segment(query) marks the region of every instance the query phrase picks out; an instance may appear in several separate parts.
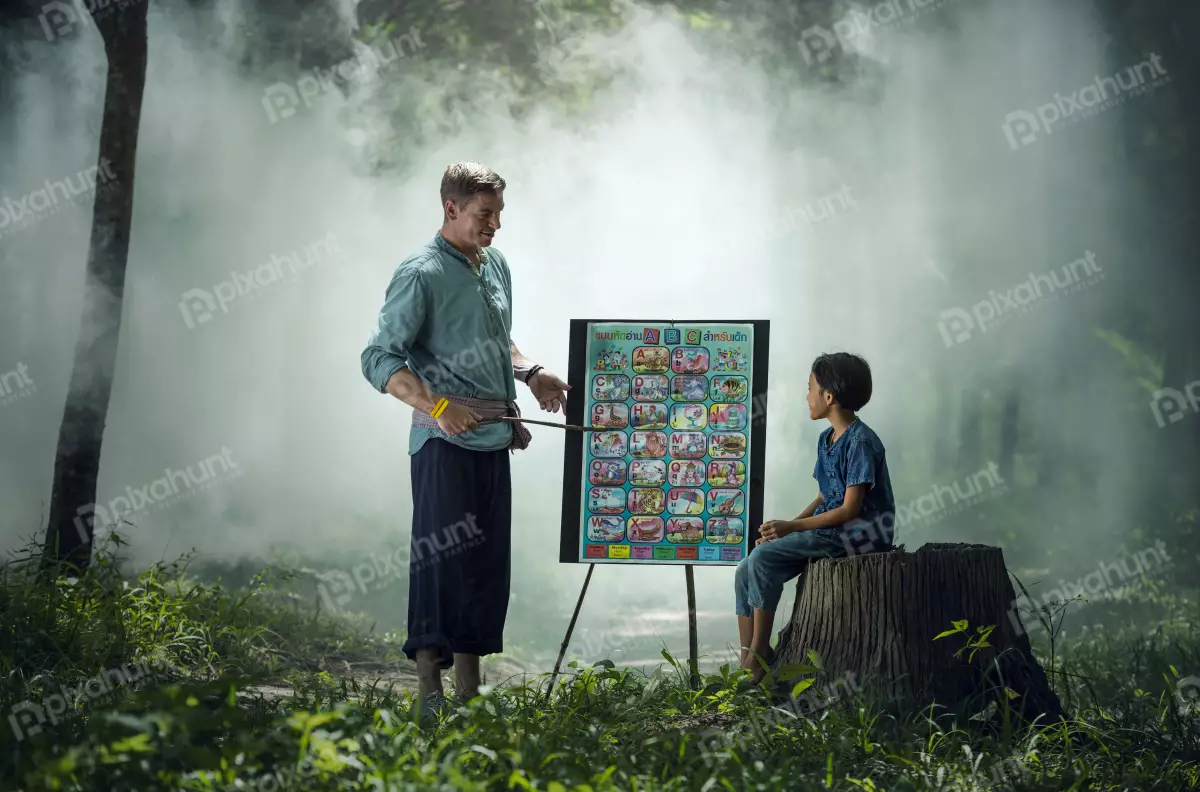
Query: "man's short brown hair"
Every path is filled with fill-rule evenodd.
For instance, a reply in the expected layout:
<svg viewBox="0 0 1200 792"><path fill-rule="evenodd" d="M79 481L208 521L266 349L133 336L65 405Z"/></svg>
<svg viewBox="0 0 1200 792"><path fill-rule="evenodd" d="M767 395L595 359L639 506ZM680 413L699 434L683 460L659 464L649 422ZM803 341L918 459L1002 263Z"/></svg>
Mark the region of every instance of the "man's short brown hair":
<svg viewBox="0 0 1200 792"><path fill-rule="evenodd" d="M453 200L456 206L462 207L474 197L481 193L499 194L507 187L504 179L491 169L477 162L462 162L448 166L442 179L440 191L442 204L449 200Z"/></svg>

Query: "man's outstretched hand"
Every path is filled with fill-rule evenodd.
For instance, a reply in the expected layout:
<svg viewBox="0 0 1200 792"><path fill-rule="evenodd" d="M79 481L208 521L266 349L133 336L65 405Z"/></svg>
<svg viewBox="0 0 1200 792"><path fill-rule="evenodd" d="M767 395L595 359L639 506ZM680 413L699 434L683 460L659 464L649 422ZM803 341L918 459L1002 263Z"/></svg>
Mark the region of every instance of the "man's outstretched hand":
<svg viewBox="0 0 1200 792"><path fill-rule="evenodd" d="M542 409L549 412L556 413L561 409L565 415L567 392L571 389L569 385L553 374L545 369L540 369L529 383L530 388Z"/></svg>

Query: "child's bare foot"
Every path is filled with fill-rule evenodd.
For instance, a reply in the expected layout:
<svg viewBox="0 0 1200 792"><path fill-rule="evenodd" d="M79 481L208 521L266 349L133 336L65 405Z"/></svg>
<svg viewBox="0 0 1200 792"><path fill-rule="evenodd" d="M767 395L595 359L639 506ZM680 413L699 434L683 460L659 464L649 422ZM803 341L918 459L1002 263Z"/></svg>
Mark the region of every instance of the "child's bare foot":
<svg viewBox="0 0 1200 792"><path fill-rule="evenodd" d="M775 652L770 646L760 649L751 648L743 651L743 656L741 668L751 672L752 681L757 684L763 677L765 673L764 665L769 666L775 661Z"/></svg>

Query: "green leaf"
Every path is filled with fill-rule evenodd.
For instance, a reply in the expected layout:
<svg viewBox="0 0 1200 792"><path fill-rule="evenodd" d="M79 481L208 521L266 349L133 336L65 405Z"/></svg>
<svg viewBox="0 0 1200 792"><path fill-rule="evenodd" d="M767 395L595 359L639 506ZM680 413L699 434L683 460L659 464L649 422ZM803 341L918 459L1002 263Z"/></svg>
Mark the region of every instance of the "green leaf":
<svg viewBox="0 0 1200 792"><path fill-rule="evenodd" d="M470 750L481 754L488 757L490 759L495 760L497 757L496 753L492 750L483 746L477 744L471 746Z"/></svg>
<svg viewBox="0 0 1200 792"><path fill-rule="evenodd" d="M808 678L797 683L793 688L791 694L794 697L799 696L801 694L815 683L815 678Z"/></svg>
<svg viewBox="0 0 1200 792"><path fill-rule="evenodd" d="M819 654L813 649L808 649L807 656L811 664L819 670L823 668Z"/></svg>
<svg viewBox="0 0 1200 792"><path fill-rule="evenodd" d="M802 674L816 674L821 670L814 665L802 664L785 664L780 667L779 671L776 675L777 680L784 682L794 679Z"/></svg>

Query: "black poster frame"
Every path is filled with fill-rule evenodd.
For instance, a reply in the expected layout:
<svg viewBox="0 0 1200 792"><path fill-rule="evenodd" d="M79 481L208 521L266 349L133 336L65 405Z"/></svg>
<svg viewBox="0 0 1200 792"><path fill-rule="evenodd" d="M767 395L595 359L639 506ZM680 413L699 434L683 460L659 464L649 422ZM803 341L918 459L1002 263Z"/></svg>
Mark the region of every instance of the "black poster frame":
<svg viewBox="0 0 1200 792"><path fill-rule="evenodd" d="M572 387L567 406L567 424L587 426L585 411L586 395L590 380L587 329L589 324L618 323L642 324L648 327L681 328L694 324L741 324L754 326L753 357L753 384L749 399L751 446L749 472L749 501L747 513L748 548L753 548L763 519L764 469L767 431L768 403L770 320L700 319L678 320L638 319L571 319L569 341L568 384ZM579 546L581 531L580 516L584 490L582 469L587 432L567 432L563 466L563 492L560 543L560 563L698 566L733 566L729 563L699 562L694 560L580 559Z"/></svg>

